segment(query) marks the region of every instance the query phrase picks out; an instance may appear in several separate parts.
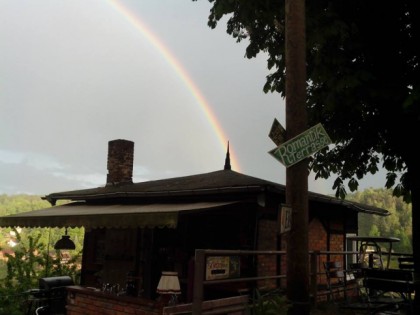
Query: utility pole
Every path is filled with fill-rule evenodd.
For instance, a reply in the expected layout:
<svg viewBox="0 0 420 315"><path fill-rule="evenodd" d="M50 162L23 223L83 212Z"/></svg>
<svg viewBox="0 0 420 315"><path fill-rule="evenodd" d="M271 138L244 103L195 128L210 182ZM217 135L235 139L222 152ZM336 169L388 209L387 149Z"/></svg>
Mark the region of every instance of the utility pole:
<svg viewBox="0 0 420 315"><path fill-rule="evenodd" d="M309 264L308 241L308 161L305 159L287 168L286 169L286 202L292 209L292 221L287 240L287 296L291 303L288 315L310 315L309 288ZM286 16L285 23L285 34L286 42L285 51L286 69L286 121L287 139L291 139L306 130L308 123L306 107L306 46L305 23L305 0L285 0L285 7Z"/></svg>

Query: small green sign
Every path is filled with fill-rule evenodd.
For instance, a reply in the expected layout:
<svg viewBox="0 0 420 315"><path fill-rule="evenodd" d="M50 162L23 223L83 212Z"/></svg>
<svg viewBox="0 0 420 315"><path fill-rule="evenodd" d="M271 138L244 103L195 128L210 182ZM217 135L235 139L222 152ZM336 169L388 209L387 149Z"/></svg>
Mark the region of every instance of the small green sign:
<svg viewBox="0 0 420 315"><path fill-rule="evenodd" d="M332 142L321 123L319 123L295 137L280 145L276 148L268 152L270 154L284 165L288 167L299 162L304 159L326 146L332 143Z"/></svg>

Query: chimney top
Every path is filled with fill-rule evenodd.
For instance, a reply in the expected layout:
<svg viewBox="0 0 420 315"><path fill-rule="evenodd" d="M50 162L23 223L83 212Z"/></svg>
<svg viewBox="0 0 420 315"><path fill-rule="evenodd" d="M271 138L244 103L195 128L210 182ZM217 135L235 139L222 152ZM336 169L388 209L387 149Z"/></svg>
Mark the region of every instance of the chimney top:
<svg viewBox="0 0 420 315"><path fill-rule="evenodd" d="M132 184L133 165L134 153L134 142L128 140L118 139L116 140L108 141L108 157L107 166L108 172L107 177L107 181L106 186L111 185Z"/></svg>

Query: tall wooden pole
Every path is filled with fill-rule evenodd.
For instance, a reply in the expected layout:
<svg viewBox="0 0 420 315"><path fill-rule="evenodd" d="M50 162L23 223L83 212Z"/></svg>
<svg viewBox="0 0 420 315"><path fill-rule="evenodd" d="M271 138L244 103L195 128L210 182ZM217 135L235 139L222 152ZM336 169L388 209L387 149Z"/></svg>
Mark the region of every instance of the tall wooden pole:
<svg viewBox="0 0 420 315"><path fill-rule="evenodd" d="M287 294L292 306L288 314L299 315L310 315L309 286L309 265L308 242L308 161L306 159L286 168L286 202L292 209L292 222L287 241ZM285 0L286 18L285 22L286 54L286 121L287 139L294 137L307 129L308 121L306 107L306 64L305 7L305 0Z"/></svg>

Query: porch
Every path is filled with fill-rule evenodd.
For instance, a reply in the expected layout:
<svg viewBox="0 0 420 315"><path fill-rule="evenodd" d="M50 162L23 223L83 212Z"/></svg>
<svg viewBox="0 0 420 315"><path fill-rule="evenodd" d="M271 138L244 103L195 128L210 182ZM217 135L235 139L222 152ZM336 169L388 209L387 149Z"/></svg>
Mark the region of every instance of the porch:
<svg viewBox="0 0 420 315"><path fill-rule="evenodd" d="M69 288L69 294L67 300L67 315L89 314L82 310L86 307L104 307L104 305L118 315L135 314L160 314L171 315L187 313L197 314L244 314L249 311L252 304L257 302L255 292L259 291L260 297L269 292L275 291L277 295L285 297L287 276L276 270L254 277L243 276L237 273L230 277L228 272L225 276L211 277L207 262L209 257L232 257L251 256L261 262L272 259L280 261L280 265L286 258L286 251L253 251L231 250L196 250L194 270L194 286L192 302L173 305L165 305L156 301L148 301L135 297L119 297L114 294L106 293L98 289L75 287ZM328 251L315 251L309 253L310 265L310 301L313 314L336 314L340 304L340 298L332 300L329 295L326 275L323 262L331 260L342 260L344 268L350 267L360 253L356 252ZM360 309L340 309L340 314L374 314L370 308ZM411 256L403 253L391 253L389 265L398 268L398 258ZM204 298L208 292L213 292L215 287L223 289L223 297L208 299ZM403 314L404 309L400 307L397 314ZM288 303L284 297L285 307ZM222 271L218 270L218 275L222 274ZM82 300L84 305L79 305Z"/></svg>

